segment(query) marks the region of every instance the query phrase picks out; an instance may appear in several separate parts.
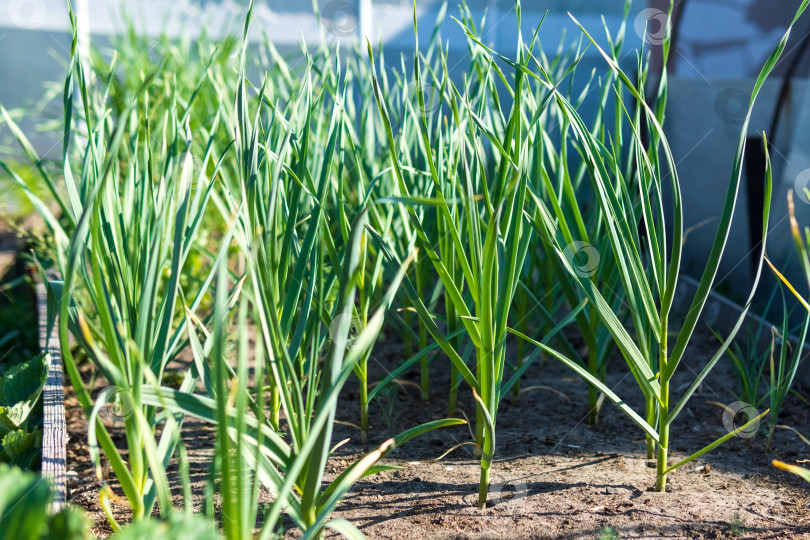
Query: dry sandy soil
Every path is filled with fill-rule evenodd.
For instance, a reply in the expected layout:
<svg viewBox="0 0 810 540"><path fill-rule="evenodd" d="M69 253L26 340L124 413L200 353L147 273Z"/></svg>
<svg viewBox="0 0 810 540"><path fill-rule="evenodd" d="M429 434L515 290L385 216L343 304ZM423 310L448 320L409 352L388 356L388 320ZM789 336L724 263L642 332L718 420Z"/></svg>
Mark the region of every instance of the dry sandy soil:
<svg viewBox="0 0 810 540"><path fill-rule="evenodd" d="M344 500L334 516L349 519L371 539L482 539L609 538L608 526L622 538L810 538L810 491L801 481L770 466L772 458L795 462L808 457L808 447L788 430L777 430L770 450L761 434L749 439L737 438L671 474L668 493L650 492L656 473L646 457L640 431L609 402L603 407L599 426L586 424L584 384L559 363L549 361L532 366L522 385L527 389L515 403L504 399L497 420L497 448L488 508L477 509L478 466L468 445L459 447L439 462L433 460L453 446L472 440L466 426L431 432L393 452L386 462L407 467L403 470L386 472L360 481ZM727 361L722 361L673 426L671 453L673 460L685 457L726 433L722 420L722 408L708 401L731 403L735 380ZM406 383L393 397L393 415L386 414L386 400L372 404L372 445L422 422L444 417L446 406L446 359L436 356L432 366L434 394L428 402L420 402L418 391ZM96 533L105 537L110 530L98 508L98 485L87 457L86 424L74 397L68 397L69 501L85 507L96 522ZM200 507L213 434L203 426L187 424L185 440L191 452L195 506ZM346 424L337 424L334 441L351 438L329 462L330 478L363 453L357 431ZM689 351L674 389L688 382L717 346L706 332ZM631 405L638 406L638 390L621 361L614 358L608 379ZM810 431L810 408L792 396L781 421L801 431ZM375 347L374 367L380 374L394 366L400 348L393 335ZM350 383L345 390L338 419L356 423L359 409L356 392ZM472 398L462 386L459 405L468 415L474 412ZM116 510L122 521L127 519L123 502ZM555 393L536 386L550 386L562 393Z"/></svg>

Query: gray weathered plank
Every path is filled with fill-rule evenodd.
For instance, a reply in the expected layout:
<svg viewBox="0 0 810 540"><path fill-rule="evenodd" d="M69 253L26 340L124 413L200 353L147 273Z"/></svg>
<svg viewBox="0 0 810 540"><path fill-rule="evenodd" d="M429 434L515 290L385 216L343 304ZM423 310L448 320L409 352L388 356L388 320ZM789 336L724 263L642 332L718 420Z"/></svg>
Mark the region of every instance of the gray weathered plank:
<svg viewBox="0 0 810 540"><path fill-rule="evenodd" d="M42 447L42 461L41 470L42 476L50 479L54 487L54 496L51 506L51 511L56 512L63 508L66 502L66 447L67 437L65 417L63 379L61 356L57 332L58 320L49 333L47 326L47 293L44 283L38 282L36 288L40 349L50 354L49 372L43 391L43 403L44 421Z"/></svg>

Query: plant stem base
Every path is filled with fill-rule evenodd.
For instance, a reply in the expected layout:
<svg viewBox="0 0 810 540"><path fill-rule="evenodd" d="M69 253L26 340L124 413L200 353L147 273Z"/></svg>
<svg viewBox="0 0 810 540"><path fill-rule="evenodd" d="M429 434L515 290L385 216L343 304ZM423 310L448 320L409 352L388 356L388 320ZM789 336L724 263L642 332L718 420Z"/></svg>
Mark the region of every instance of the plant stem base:
<svg viewBox="0 0 810 540"><path fill-rule="evenodd" d="M481 473L479 487L479 492L478 507L484 509L486 505L488 490L490 475L490 469L481 467Z"/></svg>

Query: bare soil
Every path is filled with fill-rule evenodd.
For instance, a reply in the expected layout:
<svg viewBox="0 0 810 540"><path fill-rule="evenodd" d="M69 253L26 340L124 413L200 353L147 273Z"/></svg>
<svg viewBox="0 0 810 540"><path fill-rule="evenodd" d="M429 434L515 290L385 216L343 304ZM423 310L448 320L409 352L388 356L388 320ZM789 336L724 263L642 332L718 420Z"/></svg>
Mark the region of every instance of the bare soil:
<svg viewBox="0 0 810 540"><path fill-rule="evenodd" d="M769 449L762 431L753 438L737 438L672 473L667 493L651 492L655 477L654 463L647 460L641 431L608 401L604 404L598 426L586 423L587 387L563 365L548 359L529 368L518 400L503 399L497 418L497 446L488 507L476 508L479 468L470 444L458 447L438 462L434 460L454 446L472 441L467 426L430 432L390 454L387 463L406 467L361 480L346 497L333 517L349 519L371 539L486 539L611 538L609 527L621 538L810 538L810 492L803 482L770 466L772 458L792 463L808 458L808 448L792 431L777 429ZM725 434L721 407L710 402L732 403L736 382L728 361L722 360L673 425L670 463L680 460ZM405 429L446 415L447 360L439 355L432 362L432 387L438 390L424 403L413 385L407 383L371 405L371 445L377 444ZM86 422L75 398L67 388L69 501L86 508L101 538L111 533L98 504L99 483L87 457ZM184 439L191 455L194 504L199 510L213 444L213 430L190 421L185 427ZM708 331L699 335L688 352L673 387L676 398L718 346ZM357 429L341 422L335 426L334 442L350 438L329 462L329 480L363 453ZM640 410L640 392L621 359L612 359L608 381L629 404ZM401 345L392 333L378 344L371 364L380 378L399 361ZM810 407L792 395L780 421L803 432L810 432ZM359 409L356 387L348 384L337 417L344 423L358 423ZM459 406L469 416L474 415L473 398L462 385ZM125 500L114 505L119 520L128 520ZM405 380L417 382L415 369ZM299 536L290 528L289 537Z"/></svg>

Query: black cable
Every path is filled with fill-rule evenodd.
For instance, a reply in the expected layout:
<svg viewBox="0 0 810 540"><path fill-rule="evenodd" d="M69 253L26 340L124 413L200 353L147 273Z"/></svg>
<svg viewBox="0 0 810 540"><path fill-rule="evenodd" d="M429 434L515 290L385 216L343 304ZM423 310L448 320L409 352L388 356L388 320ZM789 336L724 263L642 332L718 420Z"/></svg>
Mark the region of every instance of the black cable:
<svg viewBox="0 0 810 540"><path fill-rule="evenodd" d="M749 150L745 156L749 225L749 240L754 256L751 260L752 271L756 272L757 264L762 246L762 234L763 222L762 207L765 195L765 181L767 162L766 155L761 135L748 137L747 143ZM805 34L785 73L775 105L768 134L768 151L774 147L774 143L781 119L783 108L790 98L791 82L810 43L810 39Z"/></svg>

